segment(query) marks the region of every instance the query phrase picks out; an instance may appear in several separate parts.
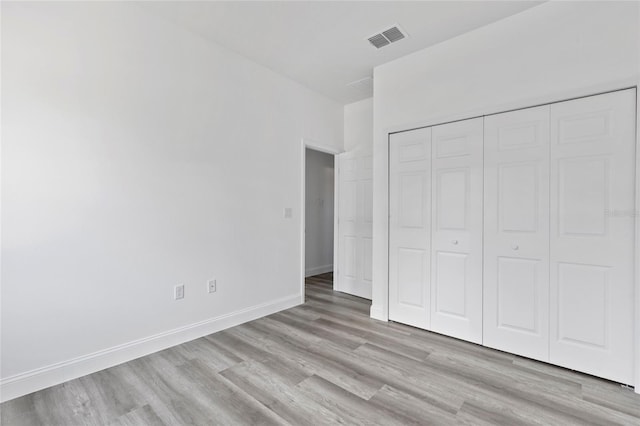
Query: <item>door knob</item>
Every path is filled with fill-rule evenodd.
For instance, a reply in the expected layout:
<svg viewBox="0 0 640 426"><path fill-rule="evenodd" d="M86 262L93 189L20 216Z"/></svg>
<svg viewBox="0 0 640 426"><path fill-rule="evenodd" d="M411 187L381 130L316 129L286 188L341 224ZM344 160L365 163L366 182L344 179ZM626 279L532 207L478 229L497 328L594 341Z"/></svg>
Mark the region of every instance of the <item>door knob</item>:
<svg viewBox="0 0 640 426"><path fill-rule="evenodd" d="M520 247L516 244L512 244L511 247L513 250L518 250L519 248Z"/></svg>

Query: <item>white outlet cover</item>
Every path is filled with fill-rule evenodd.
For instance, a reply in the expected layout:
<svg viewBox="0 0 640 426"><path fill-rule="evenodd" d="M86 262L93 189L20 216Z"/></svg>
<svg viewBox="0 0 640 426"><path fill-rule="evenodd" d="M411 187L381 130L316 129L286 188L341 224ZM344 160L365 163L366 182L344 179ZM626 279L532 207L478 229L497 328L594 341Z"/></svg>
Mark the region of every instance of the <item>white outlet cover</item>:
<svg viewBox="0 0 640 426"><path fill-rule="evenodd" d="M285 208L284 209L284 217L287 218L292 218L292 209L291 207L287 207Z"/></svg>
<svg viewBox="0 0 640 426"><path fill-rule="evenodd" d="M216 292L217 288L216 280L214 279L207 281L207 290L209 293L213 293Z"/></svg>

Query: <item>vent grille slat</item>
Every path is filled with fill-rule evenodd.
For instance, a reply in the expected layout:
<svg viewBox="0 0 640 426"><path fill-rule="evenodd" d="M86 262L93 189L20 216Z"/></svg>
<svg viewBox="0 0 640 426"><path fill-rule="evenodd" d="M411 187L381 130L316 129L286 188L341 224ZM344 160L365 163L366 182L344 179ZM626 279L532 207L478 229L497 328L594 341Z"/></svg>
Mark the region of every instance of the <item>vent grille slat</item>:
<svg viewBox="0 0 640 426"><path fill-rule="evenodd" d="M395 42L404 38L405 38L404 34L396 27L394 27L387 30L382 33L390 42Z"/></svg>
<svg viewBox="0 0 640 426"><path fill-rule="evenodd" d="M407 37L406 33L404 33L398 26L394 26L390 28L381 32L373 35L367 39L372 45L378 49L403 39Z"/></svg>
<svg viewBox="0 0 640 426"><path fill-rule="evenodd" d="M371 44L376 48L380 48L389 44L391 43L381 34L378 34L373 36L368 39Z"/></svg>

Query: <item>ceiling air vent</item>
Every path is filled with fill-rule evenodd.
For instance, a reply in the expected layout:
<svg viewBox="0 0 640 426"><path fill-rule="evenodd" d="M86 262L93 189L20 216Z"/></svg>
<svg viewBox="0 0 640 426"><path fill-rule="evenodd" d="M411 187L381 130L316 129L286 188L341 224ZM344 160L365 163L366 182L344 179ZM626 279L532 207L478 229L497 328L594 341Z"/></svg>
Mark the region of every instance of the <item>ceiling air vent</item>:
<svg viewBox="0 0 640 426"><path fill-rule="evenodd" d="M380 48L402 39L406 38L406 34L397 25L390 28L372 36L368 37L368 41L375 47L379 49Z"/></svg>
<svg viewBox="0 0 640 426"><path fill-rule="evenodd" d="M382 35L387 38L390 42L395 42L404 38L405 38L405 36L398 27L393 27L385 31L383 31Z"/></svg>
<svg viewBox="0 0 640 426"><path fill-rule="evenodd" d="M377 34L367 39L374 47L375 47L379 49L380 48L389 44L391 42L387 39L381 34Z"/></svg>

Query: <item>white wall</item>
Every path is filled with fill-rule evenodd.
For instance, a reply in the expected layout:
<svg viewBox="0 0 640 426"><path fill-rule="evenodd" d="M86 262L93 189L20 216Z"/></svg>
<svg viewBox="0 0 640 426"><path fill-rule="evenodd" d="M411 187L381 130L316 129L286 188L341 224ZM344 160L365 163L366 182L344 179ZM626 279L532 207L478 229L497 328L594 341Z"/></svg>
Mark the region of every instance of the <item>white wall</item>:
<svg viewBox="0 0 640 426"><path fill-rule="evenodd" d="M374 74L374 269L372 317L384 320L388 319L388 132L428 125L583 95L638 84L640 40L638 2L549 2L480 29L376 68Z"/></svg>
<svg viewBox="0 0 640 426"><path fill-rule="evenodd" d="M305 209L305 224L306 228L305 245L305 277L333 271L334 229L334 156L329 154L306 148Z"/></svg>
<svg viewBox="0 0 640 426"><path fill-rule="evenodd" d="M237 55L209 43L194 34L149 15L131 3L74 2L66 3L2 3L2 307L2 395L4 399L105 367L300 302L300 220L303 136L339 151L343 146L343 107ZM173 286L185 284L185 300L173 301ZM205 280L217 278L217 294L205 293ZM284 207L293 207L293 219L283 218Z"/></svg>
<svg viewBox="0 0 640 426"><path fill-rule="evenodd" d="M345 152L361 152L366 155L371 155L373 150L373 98L368 98L361 101L349 104L344 106L344 146Z"/></svg>

